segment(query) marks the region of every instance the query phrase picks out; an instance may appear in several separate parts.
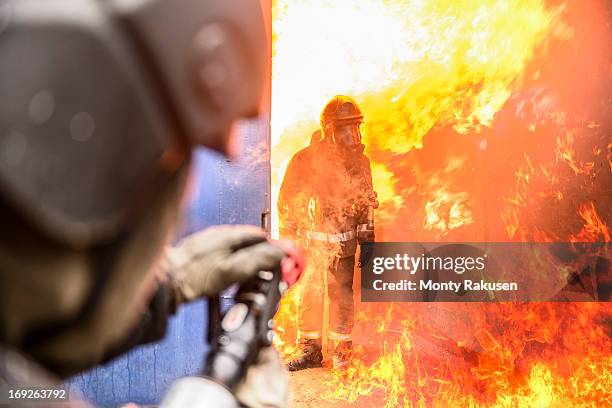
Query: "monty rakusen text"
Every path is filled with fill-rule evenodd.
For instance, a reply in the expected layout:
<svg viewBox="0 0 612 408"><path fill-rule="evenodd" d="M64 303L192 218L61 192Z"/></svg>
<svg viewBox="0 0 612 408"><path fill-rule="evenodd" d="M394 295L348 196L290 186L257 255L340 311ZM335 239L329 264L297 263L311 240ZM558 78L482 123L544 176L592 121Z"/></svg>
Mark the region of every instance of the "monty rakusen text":
<svg viewBox="0 0 612 408"><path fill-rule="evenodd" d="M402 279L389 282L382 279L375 279L372 283L372 289L379 291L422 291L426 290L441 291L450 291L458 293L462 291L518 291L518 284L514 282L491 282L483 279L477 280L469 279L435 280L424 278L413 280L418 272L438 271L447 272L451 271L458 275L462 275L468 271L482 274L486 267L486 255L477 257L436 257L423 254L416 256L405 254L396 254L395 256L385 257L373 257L372 262L372 274L381 275L386 272L401 271L403 276L411 277L413 279Z"/></svg>

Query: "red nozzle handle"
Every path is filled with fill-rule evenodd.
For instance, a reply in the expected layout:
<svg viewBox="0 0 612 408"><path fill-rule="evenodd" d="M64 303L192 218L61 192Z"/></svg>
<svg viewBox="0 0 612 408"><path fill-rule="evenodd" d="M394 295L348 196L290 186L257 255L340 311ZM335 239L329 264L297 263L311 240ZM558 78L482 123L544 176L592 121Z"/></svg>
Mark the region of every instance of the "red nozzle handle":
<svg viewBox="0 0 612 408"><path fill-rule="evenodd" d="M281 248L287 255L281 262L282 280L290 287L296 283L304 270L305 260L302 251L292 242L285 239L273 241L273 244Z"/></svg>

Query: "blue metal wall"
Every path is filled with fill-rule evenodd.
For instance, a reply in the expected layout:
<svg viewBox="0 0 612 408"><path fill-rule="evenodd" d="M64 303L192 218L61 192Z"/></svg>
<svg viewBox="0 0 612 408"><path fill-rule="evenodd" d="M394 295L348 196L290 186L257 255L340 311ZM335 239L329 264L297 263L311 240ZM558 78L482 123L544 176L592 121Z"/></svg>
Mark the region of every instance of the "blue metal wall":
<svg viewBox="0 0 612 408"><path fill-rule="evenodd" d="M95 368L88 372L74 377L69 381L72 392L79 392L96 405L112 407L131 402L142 404L157 404L172 382L178 377L200 373L208 346L204 342L206 325L205 301L199 301L183 307L177 315L172 318L166 338L160 343L141 347L106 365ZM262 211L269 207L270 178L269 173L269 120L262 119L242 122L237 128L238 137L241 141L242 150L238 160L230 162L211 152L200 150L195 153L192 179L185 208L181 236L215 224L237 223L259 225Z"/></svg>

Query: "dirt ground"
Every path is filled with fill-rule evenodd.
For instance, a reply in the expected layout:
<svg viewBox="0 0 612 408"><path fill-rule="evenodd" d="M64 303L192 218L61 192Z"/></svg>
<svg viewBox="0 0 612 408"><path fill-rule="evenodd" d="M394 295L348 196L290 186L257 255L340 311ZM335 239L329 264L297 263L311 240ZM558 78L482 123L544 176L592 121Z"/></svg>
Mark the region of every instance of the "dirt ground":
<svg viewBox="0 0 612 408"><path fill-rule="evenodd" d="M318 407L337 407L342 406L334 403L330 403L322 399L321 395L326 388L321 379L325 373L325 368L317 368L315 369L304 370L290 373L290 386L292 398L292 402L291 406L297 408L317 406Z"/></svg>
<svg viewBox="0 0 612 408"><path fill-rule="evenodd" d="M327 368L318 368L299 371L290 373L290 387L292 395L292 408L321 407L325 408L330 407L338 408L351 407L379 407L385 404L377 401L375 397L361 397L353 403L346 401L329 402L322 397L323 393L330 389L324 383L324 379L327 373Z"/></svg>

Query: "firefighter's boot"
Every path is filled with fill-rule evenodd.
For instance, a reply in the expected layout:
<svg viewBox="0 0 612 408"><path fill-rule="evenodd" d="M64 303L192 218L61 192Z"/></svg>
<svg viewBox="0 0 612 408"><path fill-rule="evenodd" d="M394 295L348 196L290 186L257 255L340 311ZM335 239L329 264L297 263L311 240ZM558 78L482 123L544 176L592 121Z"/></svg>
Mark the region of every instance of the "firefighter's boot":
<svg viewBox="0 0 612 408"><path fill-rule="evenodd" d="M300 357L289 362L287 365L288 371L297 371L312 368L322 367L322 359L323 361L322 349L320 340L314 340L310 339L302 342L302 353Z"/></svg>
<svg viewBox="0 0 612 408"><path fill-rule="evenodd" d="M352 346L352 341L339 341L334 343L331 351L332 363L333 369L337 371L343 371L348 368L351 354Z"/></svg>

